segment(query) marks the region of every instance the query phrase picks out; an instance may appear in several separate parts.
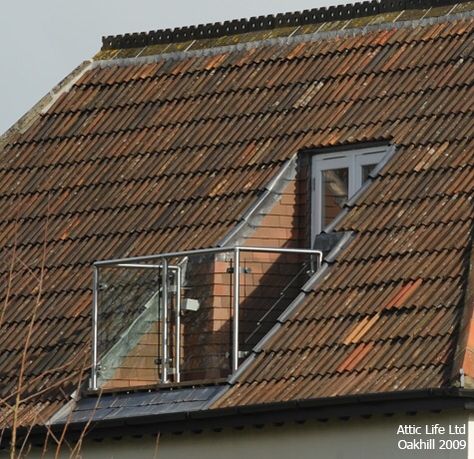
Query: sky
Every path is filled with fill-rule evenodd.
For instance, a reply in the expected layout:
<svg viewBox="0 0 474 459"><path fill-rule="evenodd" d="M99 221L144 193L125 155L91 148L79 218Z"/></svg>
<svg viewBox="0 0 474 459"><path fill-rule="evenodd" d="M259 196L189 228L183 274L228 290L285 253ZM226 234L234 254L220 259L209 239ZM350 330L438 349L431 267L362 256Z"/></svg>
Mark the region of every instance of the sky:
<svg viewBox="0 0 474 459"><path fill-rule="evenodd" d="M0 66L0 135L12 125L61 80L83 61L89 59L101 48L101 36L161 29L247 17L308 9L348 2L335 0L158 0L19 0L7 2L3 0L0 22L1 61Z"/></svg>

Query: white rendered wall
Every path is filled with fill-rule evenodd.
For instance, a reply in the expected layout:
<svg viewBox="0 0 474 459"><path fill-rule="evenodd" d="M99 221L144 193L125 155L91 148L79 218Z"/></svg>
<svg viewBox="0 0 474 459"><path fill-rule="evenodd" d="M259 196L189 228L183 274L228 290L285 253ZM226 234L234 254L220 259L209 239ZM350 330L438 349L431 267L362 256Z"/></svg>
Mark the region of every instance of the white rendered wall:
<svg viewBox="0 0 474 459"><path fill-rule="evenodd" d="M469 416L468 425L468 442L469 446L468 451L468 459L474 459L474 414L470 412Z"/></svg>
<svg viewBox="0 0 474 459"><path fill-rule="evenodd" d="M122 459L158 458L163 459L291 459L312 459L316 458L333 459L372 459L409 458L443 459L474 458L474 445L469 455L467 448L459 450L440 449L440 440L451 440L466 441L469 435L474 442L474 417L470 418L466 411L409 416L375 417L367 419L357 418L346 421L310 422L303 424L287 424L281 427L247 428L242 430L226 429L219 433L186 434L180 435L162 435L157 445L156 440L149 435L139 438L127 438L88 442L84 443L80 457L87 459L105 458ZM397 447L400 441L425 440L433 437L436 441L435 450L402 450ZM418 426L424 431L422 435L396 434L402 425ZM444 434L426 434L426 429L432 429L435 424L446 429ZM466 434L449 434L448 429L454 430L455 426L465 426ZM41 457L41 450L33 449L27 457ZM66 450L62 457L70 457Z"/></svg>

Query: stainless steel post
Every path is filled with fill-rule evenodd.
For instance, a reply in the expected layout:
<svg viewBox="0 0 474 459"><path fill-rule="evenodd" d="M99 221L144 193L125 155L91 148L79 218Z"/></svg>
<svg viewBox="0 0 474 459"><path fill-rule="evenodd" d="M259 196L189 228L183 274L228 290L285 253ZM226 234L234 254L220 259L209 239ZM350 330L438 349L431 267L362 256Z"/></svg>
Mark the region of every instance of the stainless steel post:
<svg viewBox="0 0 474 459"><path fill-rule="evenodd" d="M92 322L92 361L91 384L91 390L95 391L98 390L97 380L98 380L98 322L98 302L99 280L99 269L95 266L93 266L93 287Z"/></svg>
<svg viewBox="0 0 474 459"><path fill-rule="evenodd" d="M166 384L168 381L168 362L169 358L168 353L168 263L167 259L163 259L162 268L162 315L161 319L162 331L162 375L161 382Z"/></svg>
<svg viewBox="0 0 474 459"><path fill-rule="evenodd" d="M175 342L176 349L175 356L175 382L181 382L180 368L181 348L180 350L181 342L181 291L181 267L178 266L176 269L176 277L177 275L176 284L176 316L175 325L176 329Z"/></svg>
<svg viewBox="0 0 474 459"><path fill-rule="evenodd" d="M310 263L310 274L313 274L315 272L314 259L314 255L312 254L309 255Z"/></svg>
<svg viewBox="0 0 474 459"><path fill-rule="evenodd" d="M239 318L240 288L240 249L235 247L234 252L234 290L233 325L233 334L232 365L232 371L234 372L238 369L239 351Z"/></svg>

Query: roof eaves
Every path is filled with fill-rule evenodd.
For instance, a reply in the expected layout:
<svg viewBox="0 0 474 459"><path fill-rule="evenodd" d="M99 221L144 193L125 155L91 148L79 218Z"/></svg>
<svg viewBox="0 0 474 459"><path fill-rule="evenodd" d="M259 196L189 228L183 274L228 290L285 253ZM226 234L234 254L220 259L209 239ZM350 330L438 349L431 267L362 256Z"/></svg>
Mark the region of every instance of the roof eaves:
<svg viewBox="0 0 474 459"><path fill-rule="evenodd" d="M116 437L148 433L178 433L188 431L200 431L230 427L259 426L277 422L284 423L306 420L325 420L333 418L378 415L388 415L407 412L411 413L427 411L453 409L463 410L472 408L474 397L474 391L455 388L445 388L395 392L375 393L290 401L202 410L197 411L141 416L125 419L102 420L94 423L77 422L68 424L66 434L70 439L80 435L87 426L89 439L105 438L112 435ZM18 439L27 434L31 440L41 440L48 432L63 432L64 426L59 424L51 427L38 426L28 431L20 429L17 433ZM3 441L8 442L11 431L4 431Z"/></svg>

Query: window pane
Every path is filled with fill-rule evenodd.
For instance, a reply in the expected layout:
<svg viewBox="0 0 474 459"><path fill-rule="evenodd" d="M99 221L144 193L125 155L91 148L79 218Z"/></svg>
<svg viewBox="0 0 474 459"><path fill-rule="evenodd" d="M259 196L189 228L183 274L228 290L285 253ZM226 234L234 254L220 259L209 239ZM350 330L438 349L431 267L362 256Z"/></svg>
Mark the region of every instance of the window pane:
<svg viewBox="0 0 474 459"><path fill-rule="evenodd" d="M328 225L339 213L343 206L347 202L348 196L348 168L343 168L339 169L335 169L322 171L322 214L321 216L322 228Z"/></svg>
<svg viewBox="0 0 474 459"><path fill-rule="evenodd" d="M366 165L362 166L362 184L363 184L368 180L369 176L369 175L372 171L375 168L376 164L368 164L370 165Z"/></svg>

